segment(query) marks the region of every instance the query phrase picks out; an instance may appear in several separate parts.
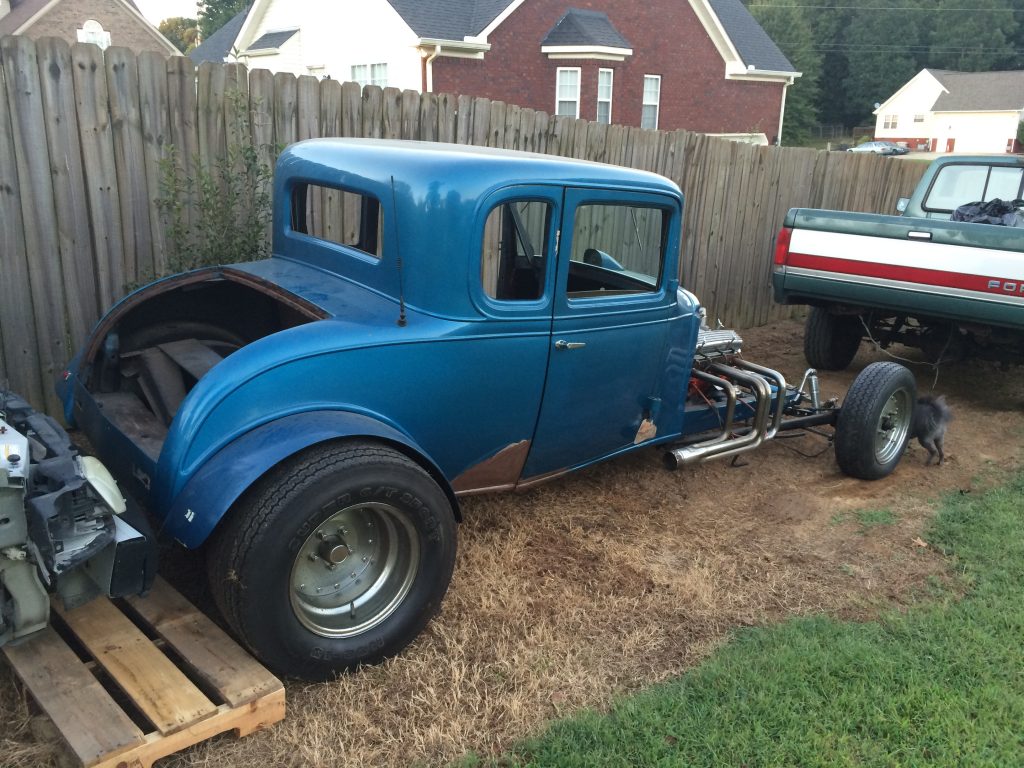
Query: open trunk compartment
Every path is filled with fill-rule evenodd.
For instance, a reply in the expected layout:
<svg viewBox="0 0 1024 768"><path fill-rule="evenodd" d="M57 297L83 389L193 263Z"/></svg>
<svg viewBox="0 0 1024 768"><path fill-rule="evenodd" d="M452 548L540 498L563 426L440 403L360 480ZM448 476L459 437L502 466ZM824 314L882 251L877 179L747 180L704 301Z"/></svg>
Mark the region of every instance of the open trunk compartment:
<svg viewBox="0 0 1024 768"><path fill-rule="evenodd" d="M133 296L108 316L97 330L82 369L89 372L84 382L99 409L116 429L155 461L158 457L171 422L187 394L211 370L225 358L245 346L274 333L326 317L325 311L260 279L243 272L226 270L191 273L159 283Z"/></svg>

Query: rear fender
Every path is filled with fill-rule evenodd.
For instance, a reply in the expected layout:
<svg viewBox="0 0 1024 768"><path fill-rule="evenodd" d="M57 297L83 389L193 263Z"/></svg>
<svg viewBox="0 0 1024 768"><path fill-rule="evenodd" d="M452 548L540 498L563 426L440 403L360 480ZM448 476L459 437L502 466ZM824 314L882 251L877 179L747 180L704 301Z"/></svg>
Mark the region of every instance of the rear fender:
<svg viewBox="0 0 1024 768"><path fill-rule="evenodd" d="M439 484L451 501L453 509L458 517L457 501L448 481L427 456L410 438L392 427L360 414L342 411L318 411L291 415L265 424L247 433L219 451L196 472L173 501L162 526L162 532L176 539L190 549L200 546L243 493L268 471L283 461L316 444L343 438L374 438L388 443L417 461Z"/></svg>

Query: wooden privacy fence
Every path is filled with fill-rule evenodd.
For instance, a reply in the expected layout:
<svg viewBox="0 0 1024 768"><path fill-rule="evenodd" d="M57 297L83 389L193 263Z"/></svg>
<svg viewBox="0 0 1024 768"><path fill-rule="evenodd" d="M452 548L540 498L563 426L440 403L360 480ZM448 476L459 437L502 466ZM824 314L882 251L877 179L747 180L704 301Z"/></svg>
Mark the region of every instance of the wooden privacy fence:
<svg viewBox="0 0 1024 768"><path fill-rule="evenodd" d="M61 40L8 37L0 40L0 345L0 379L51 413L60 412L52 383L100 315L131 286L168 268L167 211L157 205L164 162L174 161L186 178L214 166L234 143L250 142L270 164L276 147L316 136L354 136L452 142L519 149L605 162L659 172L677 182L686 196L682 283L701 298L713 319L744 328L788 314L788 309L773 306L769 285L773 240L787 208L798 206L890 213L898 197L910 194L925 165L857 154L746 145L684 131L664 132L592 123L469 96L429 94L245 69L239 65L193 65L189 59L77 44L70 46ZM237 103L248 104L249 116L244 136L230 114Z"/></svg>

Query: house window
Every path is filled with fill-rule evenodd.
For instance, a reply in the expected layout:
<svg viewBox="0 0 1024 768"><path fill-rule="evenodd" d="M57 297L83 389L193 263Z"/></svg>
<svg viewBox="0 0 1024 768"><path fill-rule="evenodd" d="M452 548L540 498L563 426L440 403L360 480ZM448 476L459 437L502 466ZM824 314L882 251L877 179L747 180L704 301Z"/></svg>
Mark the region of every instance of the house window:
<svg viewBox="0 0 1024 768"><path fill-rule="evenodd" d="M351 80L360 84L361 86L372 85L383 87L387 87L387 63L377 63L373 64L351 65Z"/></svg>
<svg viewBox="0 0 1024 768"><path fill-rule="evenodd" d="M537 300L543 296L552 221L552 205L546 201L528 200L512 200L493 208L486 221L481 252L481 278L485 292L489 297L500 300Z"/></svg>
<svg viewBox="0 0 1024 768"><path fill-rule="evenodd" d="M897 115L886 115L884 118L883 129L893 129L897 128L898 123L898 119Z"/></svg>
<svg viewBox="0 0 1024 768"><path fill-rule="evenodd" d="M556 115L578 118L580 101L580 68L557 68L556 90L557 88Z"/></svg>
<svg viewBox="0 0 1024 768"><path fill-rule="evenodd" d="M613 70L601 68L598 73L598 86L596 119L598 123L610 124L611 120L611 113L613 86Z"/></svg>
<svg viewBox="0 0 1024 768"><path fill-rule="evenodd" d="M104 50L111 45L111 37L110 32L104 30L102 26L98 21L90 19L85 22L82 28L76 31L78 42L95 44Z"/></svg>
<svg viewBox="0 0 1024 768"><path fill-rule="evenodd" d="M641 121L641 128L650 129L656 129L658 124L660 97L661 76L657 75L644 75L643 101Z"/></svg>
<svg viewBox="0 0 1024 768"><path fill-rule="evenodd" d="M923 114L915 114L914 117L914 123L924 123L925 121L925 115Z"/></svg>

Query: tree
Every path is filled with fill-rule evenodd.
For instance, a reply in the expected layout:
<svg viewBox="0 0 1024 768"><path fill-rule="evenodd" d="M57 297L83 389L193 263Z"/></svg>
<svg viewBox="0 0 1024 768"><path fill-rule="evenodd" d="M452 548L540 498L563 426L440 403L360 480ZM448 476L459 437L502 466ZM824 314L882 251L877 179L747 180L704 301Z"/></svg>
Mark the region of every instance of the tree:
<svg viewBox="0 0 1024 768"><path fill-rule="evenodd" d="M843 44L849 67L848 73L842 82L845 100L841 121L848 126L868 123L874 125L875 119L872 113L876 105L886 100L921 69L917 52L922 51L919 21L924 14L918 12L860 8L853 16L843 35Z"/></svg>
<svg viewBox="0 0 1024 768"><path fill-rule="evenodd" d="M928 66L961 71L987 71L1005 68L1013 68L1016 63L1015 38L1019 25L1014 13L1014 0L974 0L971 10L964 11L965 4L960 0L939 0L935 14L939 22L931 29L928 41L930 45L927 58Z"/></svg>
<svg viewBox="0 0 1024 768"><path fill-rule="evenodd" d="M248 7L250 0L199 0L198 23L202 38L207 39L240 12Z"/></svg>
<svg viewBox="0 0 1024 768"><path fill-rule="evenodd" d="M797 70L803 73L787 91L782 140L790 145L803 143L810 137L810 129L819 123L818 110L819 84L822 67L822 56L815 48L814 37L806 15L792 7L792 0L775 0L754 6L751 11L768 34L773 39Z"/></svg>
<svg viewBox="0 0 1024 768"><path fill-rule="evenodd" d="M177 17L171 17L160 22L158 26L159 31L182 53L187 53L196 47L199 31L197 20L193 18Z"/></svg>

